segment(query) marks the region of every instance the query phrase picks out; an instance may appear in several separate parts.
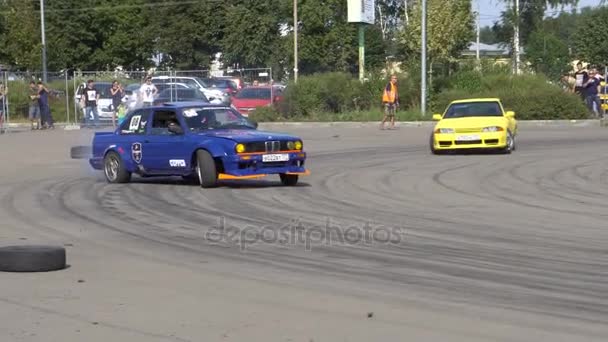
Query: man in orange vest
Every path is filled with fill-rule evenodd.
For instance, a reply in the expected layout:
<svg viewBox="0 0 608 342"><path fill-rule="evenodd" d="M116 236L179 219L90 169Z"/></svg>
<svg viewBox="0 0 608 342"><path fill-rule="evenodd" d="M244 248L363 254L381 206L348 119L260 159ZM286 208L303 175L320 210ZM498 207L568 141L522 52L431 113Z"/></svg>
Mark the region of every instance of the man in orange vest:
<svg viewBox="0 0 608 342"><path fill-rule="evenodd" d="M384 117L381 124L381 129L384 129L384 123L390 118L391 124L390 130L395 128L395 114L396 110L399 106L399 97L397 85L397 76L392 74L390 81L385 88L383 94L382 100L384 107Z"/></svg>

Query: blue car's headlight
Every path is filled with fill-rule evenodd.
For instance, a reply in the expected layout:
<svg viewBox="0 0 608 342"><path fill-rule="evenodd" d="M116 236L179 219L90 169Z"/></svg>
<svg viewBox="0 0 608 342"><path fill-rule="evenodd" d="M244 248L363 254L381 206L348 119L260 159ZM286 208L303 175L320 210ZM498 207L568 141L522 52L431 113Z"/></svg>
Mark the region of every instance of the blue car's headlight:
<svg viewBox="0 0 608 342"><path fill-rule="evenodd" d="M487 127L483 128L482 132L497 132L505 130L501 127L497 126L489 126L491 127Z"/></svg>
<svg viewBox="0 0 608 342"><path fill-rule="evenodd" d="M439 128L435 130L435 133L450 134L454 133L454 129L450 128Z"/></svg>

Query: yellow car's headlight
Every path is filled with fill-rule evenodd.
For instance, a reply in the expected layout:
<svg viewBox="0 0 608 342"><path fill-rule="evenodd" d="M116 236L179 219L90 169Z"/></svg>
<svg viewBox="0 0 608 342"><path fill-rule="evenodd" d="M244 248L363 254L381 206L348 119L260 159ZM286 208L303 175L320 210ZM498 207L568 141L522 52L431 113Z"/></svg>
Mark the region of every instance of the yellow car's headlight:
<svg viewBox="0 0 608 342"><path fill-rule="evenodd" d="M236 145L235 149L237 153L241 153L245 152L246 149L244 144L239 143L239 144Z"/></svg>
<svg viewBox="0 0 608 342"><path fill-rule="evenodd" d="M296 141L294 144L295 150L301 150L303 146L303 143L300 141Z"/></svg>
<svg viewBox="0 0 608 342"><path fill-rule="evenodd" d="M450 128L437 128L435 131L435 133L450 134L454 133L454 129Z"/></svg>
<svg viewBox="0 0 608 342"><path fill-rule="evenodd" d="M498 132L503 131L505 130L501 127L497 126L489 126L491 127L486 127L481 131L486 132Z"/></svg>

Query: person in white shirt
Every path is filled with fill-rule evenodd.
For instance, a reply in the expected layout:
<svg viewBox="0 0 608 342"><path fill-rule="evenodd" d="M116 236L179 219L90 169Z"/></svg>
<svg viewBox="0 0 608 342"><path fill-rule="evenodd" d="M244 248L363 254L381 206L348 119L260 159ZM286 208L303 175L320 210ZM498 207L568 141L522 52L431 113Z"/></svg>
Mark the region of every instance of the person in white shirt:
<svg viewBox="0 0 608 342"><path fill-rule="evenodd" d="M140 98L143 104L143 107L148 107L153 105L154 99L157 93L158 93L158 89L156 87L152 82L151 77L147 77L144 84L141 86L139 92Z"/></svg>

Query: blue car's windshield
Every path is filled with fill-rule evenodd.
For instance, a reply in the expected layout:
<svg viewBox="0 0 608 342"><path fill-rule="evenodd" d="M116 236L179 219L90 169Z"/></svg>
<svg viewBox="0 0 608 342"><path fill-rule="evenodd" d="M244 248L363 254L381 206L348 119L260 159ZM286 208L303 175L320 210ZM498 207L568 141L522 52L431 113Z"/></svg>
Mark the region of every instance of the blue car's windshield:
<svg viewBox="0 0 608 342"><path fill-rule="evenodd" d="M460 103L452 104L448 109L445 114L443 118L456 118L467 117L504 116L498 102L489 101L487 102L480 102Z"/></svg>
<svg viewBox="0 0 608 342"><path fill-rule="evenodd" d="M189 130L192 131L198 131L218 129L255 129L253 124L239 113L231 108L227 107L196 107L184 109L183 115Z"/></svg>

